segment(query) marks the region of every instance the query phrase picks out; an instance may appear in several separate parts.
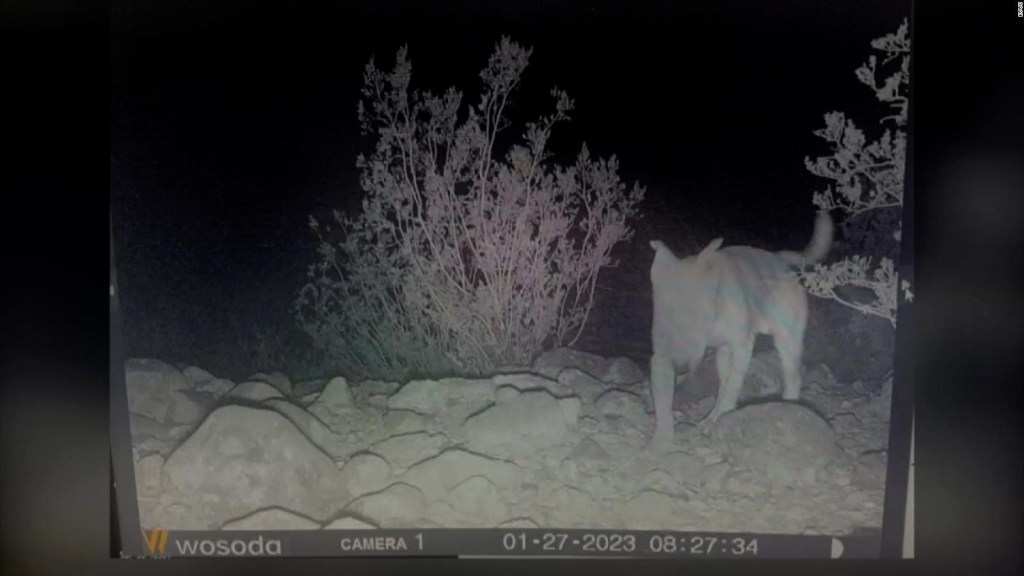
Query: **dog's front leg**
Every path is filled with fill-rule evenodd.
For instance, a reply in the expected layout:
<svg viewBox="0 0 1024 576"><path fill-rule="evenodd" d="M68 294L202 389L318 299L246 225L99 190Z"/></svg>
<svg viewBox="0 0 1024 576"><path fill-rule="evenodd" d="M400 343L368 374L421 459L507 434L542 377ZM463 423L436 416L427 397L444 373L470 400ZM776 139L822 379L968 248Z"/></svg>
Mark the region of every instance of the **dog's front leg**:
<svg viewBox="0 0 1024 576"><path fill-rule="evenodd" d="M651 359L650 368L650 378L655 416L655 427L651 445L657 450L661 450L672 444L674 433L674 422L672 412L675 378L675 367L670 357L655 352Z"/></svg>

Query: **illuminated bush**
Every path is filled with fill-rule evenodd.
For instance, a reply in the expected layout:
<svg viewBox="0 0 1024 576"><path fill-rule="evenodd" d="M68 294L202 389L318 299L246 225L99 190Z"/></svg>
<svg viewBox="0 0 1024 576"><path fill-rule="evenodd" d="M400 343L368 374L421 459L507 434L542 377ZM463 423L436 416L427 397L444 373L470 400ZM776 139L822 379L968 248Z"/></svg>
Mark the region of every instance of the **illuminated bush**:
<svg viewBox="0 0 1024 576"><path fill-rule="evenodd" d="M579 337L591 308L598 271L609 264L611 247L632 235L628 224L645 192L638 184L629 191L619 178L616 158L592 159L584 145L571 167L553 165L547 146L554 125L568 119L574 105L565 92L553 88L554 112L527 124L519 142L511 145L500 158L496 138L510 126L506 115L532 52L503 38L482 73L483 89L479 103L463 111L462 94L452 88L439 96L410 89L411 69L404 47L398 51L393 71L383 72L371 62L366 66L359 116L363 133L376 135L375 152L358 160L365 197L360 214L352 218L335 211L333 229L311 218L310 226L320 239L319 262L310 268L309 282L294 303L301 326L352 376L399 378L414 374L474 374L502 365L527 363L545 346L570 345Z"/></svg>

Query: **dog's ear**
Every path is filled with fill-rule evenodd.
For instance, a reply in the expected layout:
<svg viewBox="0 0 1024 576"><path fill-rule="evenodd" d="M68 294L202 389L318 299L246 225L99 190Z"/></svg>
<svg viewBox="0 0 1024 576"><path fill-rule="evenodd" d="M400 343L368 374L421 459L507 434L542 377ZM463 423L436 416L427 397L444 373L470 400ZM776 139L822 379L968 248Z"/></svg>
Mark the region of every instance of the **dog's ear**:
<svg viewBox="0 0 1024 576"><path fill-rule="evenodd" d="M666 247L662 241L658 240L651 240L650 243L651 248L656 252L662 249L666 248Z"/></svg>
<svg viewBox="0 0 1024 576"><path fill-rule="evenodd" d="M707 263L714 252L720 248L724 240L724 239L720 237L711 241L699 254L696 261L698 265L703 265Z"/></svg>

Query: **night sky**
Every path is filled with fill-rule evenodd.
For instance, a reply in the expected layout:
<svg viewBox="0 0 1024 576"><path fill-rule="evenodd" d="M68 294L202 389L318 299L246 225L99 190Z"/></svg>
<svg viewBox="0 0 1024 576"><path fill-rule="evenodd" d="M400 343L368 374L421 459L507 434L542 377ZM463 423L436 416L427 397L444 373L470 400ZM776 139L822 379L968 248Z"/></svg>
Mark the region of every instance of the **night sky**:
<svg viewBox="0 0 1024 576"><path fill-rule="evenodd" d="M358 208L361 197L355 155L372 150L373 139L359 134L356 110L364 67L372 56L383 70L390 70L398 47L408 45L415 87L439 93L451 85L464 92L464 105L479 101L479 73L503 34L534 51L509 116L516 136L527 121L552 111L549 90L556 85L576 100L571 122L556 127L551 145L558 163L570 162L585 141L594 156L617 155L624 182L646 185L647 195L631 246L645 247L650 239L725 237L727 243L756 243L770 249L801 249L809 237L813 220L812 194L827 184L806 171L803 158L828 152L814 133L829 110L847 111L861 128L874 129L883 110L853 72L871 54L870 40L895 31L910 12L909 1L804 1L772 2L339 2L336 11L312 10L293 2L233 2L115 3L112 19L111 203L128 353L190 362L225 371L228 311L260 309L279 316L316 256L308 216Z"/></svg>

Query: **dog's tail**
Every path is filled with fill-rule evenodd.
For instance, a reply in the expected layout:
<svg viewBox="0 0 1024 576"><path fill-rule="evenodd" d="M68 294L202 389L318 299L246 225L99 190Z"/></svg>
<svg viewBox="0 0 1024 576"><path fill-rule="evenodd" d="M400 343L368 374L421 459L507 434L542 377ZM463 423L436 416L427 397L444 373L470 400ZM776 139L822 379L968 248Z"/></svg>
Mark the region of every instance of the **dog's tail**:
<svg viewBox="0 0 1024 576"><path fill-rule="evenodd" d="M816 219L814 230L811 241L802 253L790 251L784 251L777 253L780 258L793 266L802 267L815 264L824 258L830 250L832 244L834 228L832 220L827 211L820 211Z"/></svg>

